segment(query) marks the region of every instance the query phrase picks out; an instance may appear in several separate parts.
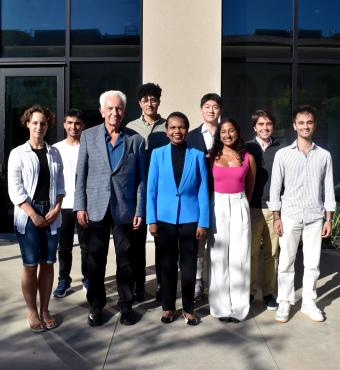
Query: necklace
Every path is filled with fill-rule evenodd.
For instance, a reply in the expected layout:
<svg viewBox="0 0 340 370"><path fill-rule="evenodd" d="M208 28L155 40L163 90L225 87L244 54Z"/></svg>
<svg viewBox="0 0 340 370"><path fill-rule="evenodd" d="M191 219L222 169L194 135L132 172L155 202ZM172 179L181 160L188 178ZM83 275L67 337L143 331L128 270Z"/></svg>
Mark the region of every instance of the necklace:
<svg viewBox="0 0 340 370"><path fill-rule="evenodd" d="M231 166L232 165L234 161L239 161L238 154L234 152L228 153L223 153L222 151L221 157L224 157L226 162L229 165L227 166Z"/></svg>

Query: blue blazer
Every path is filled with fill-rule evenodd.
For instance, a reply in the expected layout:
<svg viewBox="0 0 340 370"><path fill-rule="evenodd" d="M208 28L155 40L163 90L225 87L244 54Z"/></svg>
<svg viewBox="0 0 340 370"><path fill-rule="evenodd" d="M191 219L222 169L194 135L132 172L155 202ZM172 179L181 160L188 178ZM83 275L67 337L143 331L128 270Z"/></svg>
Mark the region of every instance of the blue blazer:
<svg viewBox="0 0 340 370"><path fill-rule="evenodd" d="M184 166L179 188L177 190L173 169L171 151L171 144L153 150L149 169L147 189L147 213L146 220L147 224L153 224L161 221L173 224L181 224L193 222L198 222L198 227L203 227L208 228L209 224L209 207L208 180L206 163L203 152L188 146L186 150Z"/></svg>

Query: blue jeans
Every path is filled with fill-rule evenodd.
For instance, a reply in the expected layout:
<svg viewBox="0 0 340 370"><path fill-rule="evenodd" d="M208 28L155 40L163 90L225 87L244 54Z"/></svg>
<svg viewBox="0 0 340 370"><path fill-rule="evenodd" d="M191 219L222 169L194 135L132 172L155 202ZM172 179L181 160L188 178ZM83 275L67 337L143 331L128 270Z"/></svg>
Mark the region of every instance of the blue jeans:
<svg viewBox="0 0 340 370"><path fill-rule="evenodd" d="M19 233L15 227L15 230L21 252L22 259L25 266L35 266L41 263L56 263L56 253L58 244L60 228L57 230L57 234L52 235L49 226L42 228L35 226L30 217L28 218L24 234ZM32 206L39 214L43 216L47 214L50 208L49 202L38 202L32 201Z"/></svg>

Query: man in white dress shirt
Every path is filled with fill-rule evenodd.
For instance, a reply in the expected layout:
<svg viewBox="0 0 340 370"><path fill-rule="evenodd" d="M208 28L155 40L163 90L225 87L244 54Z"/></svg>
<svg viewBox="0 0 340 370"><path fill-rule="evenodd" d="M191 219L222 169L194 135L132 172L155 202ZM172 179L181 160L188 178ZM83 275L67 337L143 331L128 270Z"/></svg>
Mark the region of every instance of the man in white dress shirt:
<svg viewBox="0 0 340 370"><path fill-rule="evenodd" d="M292 145L280 149L275 156L272 171L269 208L274 212L273 219L275 232L279 235L280 253L278 271L278 301L279 305L276 315L277 322L287 322L289 318L290 307L295 303L294 278L294 264L301 235L303 243L303 258L304 268L301 312L307 315L314 321L320 322L324 320L324 316L316 305L316 284L320 273L319 266L322 238L326 238L331 234L332 226L332 218L336 205L334 191L332 160L330 153L311 141L316 128L315 111L311 106L302 106L295 111L293 126L298 138Z"/></svg>
<svg viewBox="0 0 340 370"><path fill-rule="evenodd" d="M207 93L201 99L200 106L203 120L202 124L194 130L190 131L186 139L187 143L194 148L202 151L206 154L211 149L214 140L214 136L222 110L222 99L217 93ZM200 240L198 246L197 269L195 289L195 302L199 301L202 297L204 291L203 280L204 253L205 251L205 240ZM212 192L212 179L209 175L209 191ZM207 159L207 165L209 165L209 161Z"/></svg>

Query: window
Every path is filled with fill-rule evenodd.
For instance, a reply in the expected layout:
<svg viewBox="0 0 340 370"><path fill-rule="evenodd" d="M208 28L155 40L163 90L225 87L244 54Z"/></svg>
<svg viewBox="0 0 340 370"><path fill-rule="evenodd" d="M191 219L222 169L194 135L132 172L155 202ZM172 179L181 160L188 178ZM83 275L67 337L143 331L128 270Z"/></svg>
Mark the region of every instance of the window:
<svg viewBox="0 0 340 370"><path fill-rule="evenodd" d="M299 57L308 58L340 58L340 22L339 18L340 10L340 2L336 1L314 0L299 0L298 23L298 52Z"/></svg>
<svg viewBox="0 0 340 370"><path fill-rule="evenodd" d="M222 26L223 30L223 55L230 57L286 57L291 55L293 20L292 14L293 10L292 3L288 1L258 0L241 0L237 1L223 0L223 22Z"/></svg>
<svg viewBox="0 0 340 370"><path fill-rule="evenodd" d="M222 70L222 97L225 105L224 112L239 121L245 138L249 138L252 134L249 121L252 111L261 108L270 108L278 121L274 136L285 137L289 143L296 137L292 127L292 110L299 104L310 104L316 108L318 116L315 142L331 152L333 159L336 195L340 199L340 150L337 144L340 139L340 130L337 122L340 116L340 17L340 2L333 0L289 0L285 1L259 0L241 0L237 2L230 0L223 0Z"/></svg>
<svg viewBox="0 0 340 370"><path fill-rule="evenodd" d="M284 138L290 130L291 114L291 91L290 87L291 75L289 65L262 63L234 63L223 62L222 92L225 115L233 117L240 124L241 128L242 136L248 139L252 137L253 133L250 122L250 118L253 112L257 109L270 109L277 119L276 132L276 137Z"/></svg>
<svg viewBox="0 0 340 370"><path fill-rule="evenodd" d="M1 57L56 57L65 55L65 1L43 0L1 0Z"/></svg>
<svg viewBox="0 0 340 370"><path fill-rule="evenodd" d="M109 90L122 90L127 96L127 114L124 121L126 123L140 115L136 93L136 89L139 84L139 63L128 62L118 63L73 63L71 67L71 102L70 107L77 108L83 110L85 114L87 122L86 126L89 127L99 124L103 121L99 112L99 97L102 92Z"/></svg>
<svg viewBox="0 0 340 370"><path fill-rule="evenodd" d="M94 0L71 0L71 55L74 56L139 56L140 30L140 0L103 0L99 2Z"/></svg>

